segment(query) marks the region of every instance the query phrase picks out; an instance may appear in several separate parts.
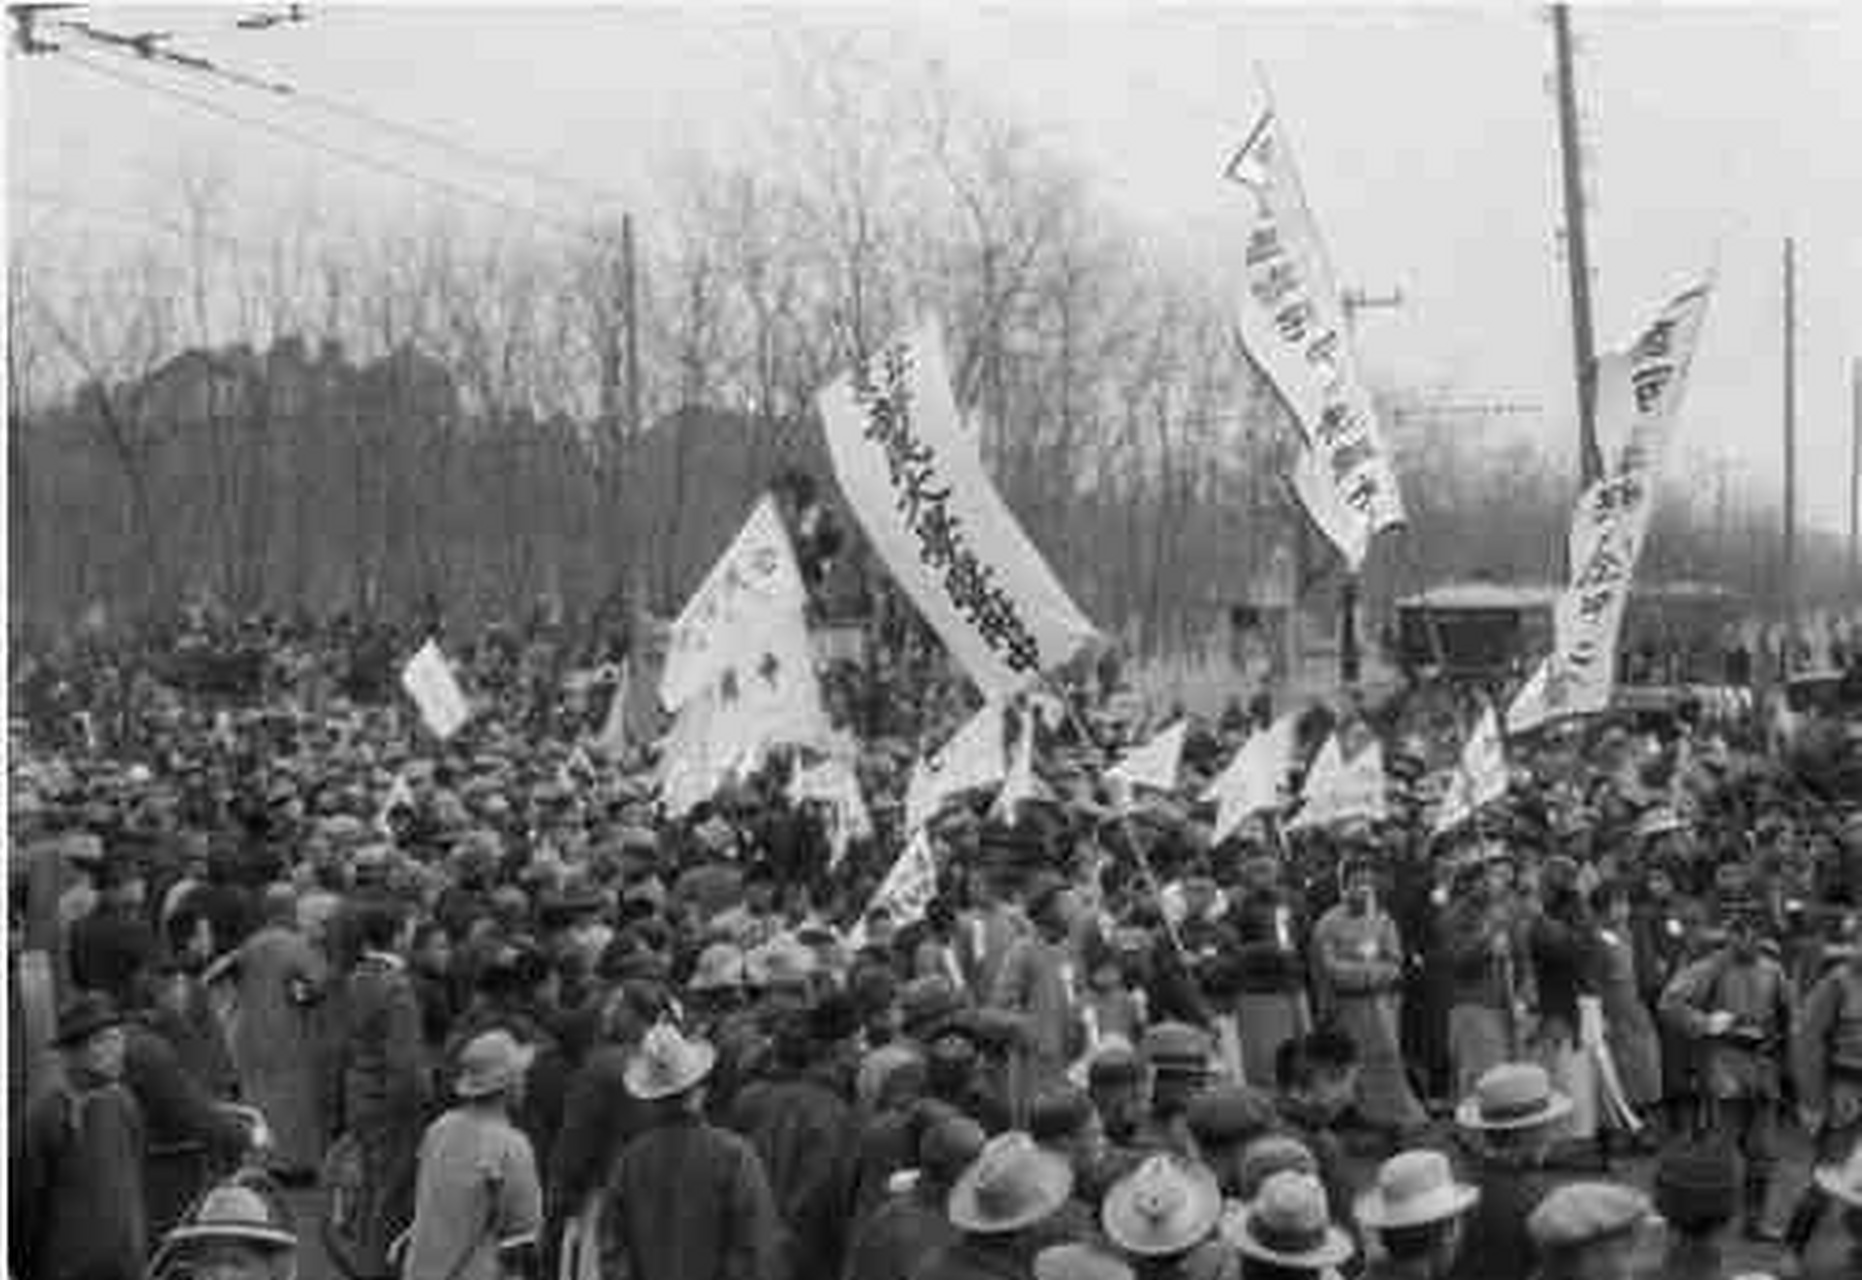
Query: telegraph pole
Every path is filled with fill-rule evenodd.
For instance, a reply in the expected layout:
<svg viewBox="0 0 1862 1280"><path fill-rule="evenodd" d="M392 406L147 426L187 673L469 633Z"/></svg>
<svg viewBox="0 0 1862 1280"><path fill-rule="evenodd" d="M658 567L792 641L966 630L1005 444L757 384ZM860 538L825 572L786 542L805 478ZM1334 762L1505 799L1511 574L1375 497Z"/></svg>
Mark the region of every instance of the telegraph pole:
<svg viewBox="0 0 1862 1280"><path fill-rule="evenodd" d="M1796 503L1796 357L1795 240L1787 237L1784 243L1783 276L1783 501L1784 508L1783 579L1785 598L1784 610L1787 636L1787 654L1795 640L1797 597L1796 561L1797 516Z"/></svg>
<svg viewBox="0 0 1862 1280"><path fill-rule="evenodd" d="M625 356L627 395L627 429L629 441L637 441L642 433L640 373L638 351L638 278L632 215L623 213L621 227L622 287L624 294L625 324Z"/></svg>
<svg viewBox="0 0 1862 1280"><path fill-rule="evenodd" d="M1848 548L1852 592L1862 593L1862 356L1852 360L1852 434Z"/></svg>
<svg viewBox="0 0 1862 1280"><path fill-rule="evenodd" d="M1585 487L1602 474L1602 462L1596 434L1595 410L1596 368L1590 292L1590 268L1585 226L1581 144L1568 5L1560 3L1552 7L1564 209L1566 261L1571 303L1579 431L1580 482Z"/></svg>

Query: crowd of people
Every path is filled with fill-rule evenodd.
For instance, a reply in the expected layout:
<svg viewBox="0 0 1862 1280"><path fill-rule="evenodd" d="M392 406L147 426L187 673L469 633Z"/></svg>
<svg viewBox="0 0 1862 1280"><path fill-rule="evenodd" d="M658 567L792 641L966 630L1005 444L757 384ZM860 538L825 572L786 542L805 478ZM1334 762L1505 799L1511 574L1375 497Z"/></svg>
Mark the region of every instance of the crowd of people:
<svg viewBox="0 0 1862 1280"><path fill-rule="evenodd" d="M1378 821L1299 831L1269 815L1214 843L1202 785L1274 708L1241 705L1191 731L1179 788L1114 796L1104 768L1147 727L1107 716L1110 671L1065 684L1066 713L1041 730L1041 794L1006 811L986 792L947 806L931 823L938 889L921 912L891 909L873 893L901 846L909 765L963 713L955 695L909 697L925 723L863 739L855 762L875 831L840 848L816 804L788 799L786 752L674 821L656 804L650 743L614 758L588 749L606 692L516 645L482 644L464 661L474 718L444 743L386 693L347 678L332 634L255 629L269 656L232 693L176 677L183 665L77 652L16 659L8 821L12 886L10 1269L21 1280L127 1280L154 1272L288 1280L307 1239L357 1280L487 1280L508 1275L611 1280L1383 1276L1407 1280L1728 1276L1733 1235L1793 1275L1862 1276L1862 795L1819 785L1762 726L1711 724L1685 712L1654 724L1582 723L1512 744L1509 796L1454 832L1432 831L1432 806L1459 748L1458 718L1425 697L1310 711L1302 742L1348 731L1384 742L1391 806ZM285 1204L316 1187L316 1221L292 1221Z"/></svg>

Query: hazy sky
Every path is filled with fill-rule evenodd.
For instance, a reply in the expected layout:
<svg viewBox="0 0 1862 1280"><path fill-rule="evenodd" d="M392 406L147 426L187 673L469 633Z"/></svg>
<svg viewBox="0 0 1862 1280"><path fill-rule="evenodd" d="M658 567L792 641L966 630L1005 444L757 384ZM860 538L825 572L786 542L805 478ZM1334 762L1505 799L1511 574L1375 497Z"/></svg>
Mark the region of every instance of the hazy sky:
<svg viewBox="0 0 1862 1280"><path fill-rule="evenodd" d="M863 4L820 7L699 4L546 9L309 6L310 21L255 34L232 29L240 9L97 7L94 20L119 28L171 28L180 46L629 195L650 210L647 188L667 148L695 143L729 154L774 107L776 42L804 32L862 31L868 51L914 64L938 57L958 82L1026 123L1092 174L1106 197L1202 253L1225 246L1237 195L1218 175L1263 101L1258 65L1284 115L1336 266L1347 283L1404 292L1405 307L1362 317L1362 354L1381 375L1544 408L1544 417L1513 421L1569 451L1572 393L1547 21L1537 6L1252 7L1230 4ZM1862 355L1862 4L1821 6L1579 8L1580 79L1588 128L1598 340L1612 346L1718 257L1719 287L1683 416L1678 472L1707 477L1717 459L1730 458L1734 485L1776 489L1780 475L1782 238L1799 238L1801 484L1809 517L1832 530L1846 528L1851 359ZM49 58L8 57L8 165L14 186L129 210L158 207L157 176L181 153L212 158L251 201L308 182L364 207L402 208L416 190ZM304 109L269 110L261 96L170 77L171 84L484 191L586 211L574 198ZM44 207L9 202L10 219L45 217Z"/></svg>

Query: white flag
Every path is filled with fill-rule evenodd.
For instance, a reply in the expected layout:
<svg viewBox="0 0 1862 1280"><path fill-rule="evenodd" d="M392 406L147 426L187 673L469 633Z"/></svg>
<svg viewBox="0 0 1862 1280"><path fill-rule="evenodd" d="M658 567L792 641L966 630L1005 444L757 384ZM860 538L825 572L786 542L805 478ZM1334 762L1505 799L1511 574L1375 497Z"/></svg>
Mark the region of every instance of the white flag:
<svg viewBox="0 0 1862 1280"><path fill-rule="evenodd" d="M1258 812L1275 809L1283 803L1286 780L1296 744L1297 714L1287 713L1250 737L1219 776L1211 783L1203 798L1218 802L1218 814L1212 838L1217 845L1230 836L1248 818Z"/></svg>
<svg viewBox="0 0 1862 1280"><path fill-rule="evenodd" d="M1289 830L1335 824L1353 820L1382 820L1386 815L1386 783L1381 742L1375 740L1347 760L1338 736L1335 732L1321 748L1307 774L1303 789L1304 805L1289 826Z"/></svg>
<svg viewBox="0 0 1862 1280"><path fill-rule="evenodd" d="M818 802L824 806L827 818L827 835L830 852L830 872L838 867L853 840L871 838L874 829L854 770L846 760L837 756L829 756L816 765L797 769L787 790L790 803Z"/></svg>
<svg viewBox="0 0 1862 1280"><path fill-rule="evenodd" d="M434 640L428 640L406 663L401 674L402 685L415 703L426 725L435 736L444 740L456 733L469 719L470 707L451 667Z"/></svg>
<svg viewBox="0 0 1862 1280"><path fill-rule="evenodd" d="M1503 797L1507 791L1509 779L1498 714L1489 704L1484 710L1463 748L1457 768L1450 779L1435 820L1433 831L1439 835L1465 822L1481 808Z"/></svg>
<svg viewBox="0 0 1862 1280"><path fill-rule="evenodd" d="M801 615L806 596L800 572L773 496L765 496L674 622L669 635L660 686L661 700L668 709L677 710L731 666L743 667L757 659L758 632L772 616L784 621Z"/></svg>
<svg viewBox="0 0 1862 1280"><path fill-rule="evenodd" d="M1404 520L1400 491L1370 396L1359 377L1340 294L1305 196L1285 133L1275 113L1266 112L1227 169L1227 176L1252 196L1244 253L1246 284L1239 306L1239 330L1250 357L1273 384L1303 433L1306 446L1295 467L1295 487L1311 516L1355 572L1361 564L1372 534Z"/></svg>
<svg viewBox="0 0 1862 1280"><path fill-rule="evenodd" d="M904 849L875 892L868 906L867 915L875 909L884 909L895 925L909 924L921 918L936 895L938 886L936 862L929 837L923 830L917 830L911 834ZM864 936L864 919L853 930L853 945L857 948Z"/></svg>
<svg viewBox="0 0 1862 1280"><path fill-rule="evenodd" d="M631 689L631 662L624 658L620 665L611 700L603 725L595 740L595 749L610 761L618 760L625 754L627 743L626 711Z"/></svg>
<svg viewBox="0 0 1862 1280"><path fill-rule="evenodd" d="M916 831L926 827L948 800L969 790L983 789L1003 782L1008 772L1005 705L992 698L938 751L918 762L909 783L906 802L907 831Z"/></svg>
<svg viewBox="0 0 1862 1280"><path fill-rule="evenodd" d="M1708 291L1704 285L1678 295L1629 350L1597 361L1597 413L1600 437L1621 442L1603 475L1579 496L1569 538L1571 581L1554 608L1554 649L1529 678L1508 709L1507 730L1518 733L1559 717L1599 713L1607 708L1615 686L1618 637L1641 550L1652 516L1662 463L1707 305Z"/></svg>
<svg viewBox="0 0 1862 1280"><path fill-rule="evenodd" d="M961 427L937 326L926 324L910 337L893 342L821 393L819 401L828 446L843 495L889 570L962 667L988 696L1004 697L1023 689L1041 673L1067 661L1097 633L1067 594L989 480L974 441Z"/></svg>
<svg viewBox="0 0 1862 1280"><path fill-rule="evenodd" d="M1182 753L1187 735L1188 721L1179 720L1127 754L1107 771L1105 777L1108 782L1131 788L1143 787L1161 791L1173 791L1178 784Z"/></svg>

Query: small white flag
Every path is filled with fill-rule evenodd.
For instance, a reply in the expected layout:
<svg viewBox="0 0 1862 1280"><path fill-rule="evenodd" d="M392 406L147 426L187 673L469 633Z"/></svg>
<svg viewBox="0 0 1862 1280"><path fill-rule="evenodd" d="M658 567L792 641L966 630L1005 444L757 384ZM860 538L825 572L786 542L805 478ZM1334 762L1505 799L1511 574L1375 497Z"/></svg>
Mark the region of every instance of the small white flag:
<svg viewBox="0 0 1862 1280"><path fill-rule="evenodd" d="M1005 707L1000 700L991 699L938 751L918 762L909 783L906 804L908 833L925 828L947 801L966 791L982 789L1002 783L1008 774Z"/></svg>
<svg viewBox="0 0 1862 1280"><path fill-rule="evenodd" d="M1509 779L1498 714L1489 704L1484 710L1463 748L1457 768L1451 777L1433 826L1434 834L1440 835L1468 820L1481 808L1503 797L1507 791Z"/></svg>
<svg viewBox="0 0 1862 1280"><path fill-rule="evenodd" d="M1107 782L1133 789L1143 787L1161 791L1171 791L1177 787L1183 749L1187 737L1188 721L1179 720L1142 745L1132 750L1106 772Z"/></svg>
<svg viewBox="0 0 1862 1280"><path fill-rule="evenodd" d="M1249 738L1223 772L1211 783L1203 798L1218 802L1218 814L1212 838L1217 845L1230 836L1253 814L1277 808L1283 803L1286 778L1296 742L1297 715L1289 712Z"/></svg>
<svg viewBox="0 0 1862 1280"><path fill-rule="evenodd" d="M922 918L937 893L938 883L936 863L929 836L921 828L911 834L905 847L870 900L866 914L882 908L895 926L909 924ZM865 934L864 916L849 932L849 945L855 949L863 945Z"/></svg>
<svg viewBox="0 0 1862 1280"><path fill-rule="evenodd" d="M1302 793L1305 803L1289 826L1290 830L1335 824L1355 820L1382 820L1386 815L1386 783L1381 742L1374 740L1351 758L1345 758L1338 734L1334 733L1321 748L1306 777Z"/></svg>
<svg viewBox="0 0 1862 1280"><path fill-rule="evenodd" d="M448 739L466 723L470 716L470 707L451 667L434 640L429 640L406 663L401 674L402 685L414 702L429 730L441 740Z"/></svg>

